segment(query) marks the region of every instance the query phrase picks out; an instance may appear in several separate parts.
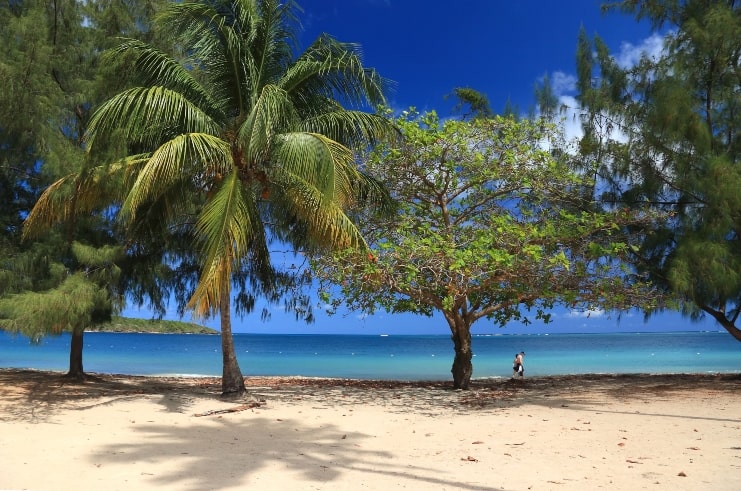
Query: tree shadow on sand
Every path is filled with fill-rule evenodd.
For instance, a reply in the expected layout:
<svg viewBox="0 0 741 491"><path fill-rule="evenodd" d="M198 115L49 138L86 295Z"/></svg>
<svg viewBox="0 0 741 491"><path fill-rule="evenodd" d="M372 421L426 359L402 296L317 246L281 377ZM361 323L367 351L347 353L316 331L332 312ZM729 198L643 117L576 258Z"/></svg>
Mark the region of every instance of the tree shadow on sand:
<svg viewBox="0 0 741 491"><path fill-rule="evenodd" d="M741 374L588 374L545 377L536 377L524 380L510 380L500 383L499 390L489 383L484 383L475 388L460 401L461 404L481 409L492 408L516 408L526 405L610 413L614 401L634 401L647 403L649 409L651 402L662 398L681 397L681 394L696 392L704 394L722 393L741 394ZM739 422L738 418L721 418L717 415L710 414L700 419L731 422ZM685 418L686 416L666 414L654 415Z"/></svg>
<svg viewBox="0 0 741 491"><path fill-rule="evenodd" d="M192 407L195 400L211 399L219 407L225 407L219 396L219 380L94 375L84 383L72 383L56 373L0 369L0 422L52 423L56 414L63 411L77 411L83 417L86 412L97 407L146 398L167 412L183 413L194 419L186 425L167 425L147 421L131 422L135 443L128 441L111 442L88 450L90 463L105 473L107 467L113 468L123 488L149 481L155 487L191 490L232 488L248 482L263 489L269 487L274 472L294 473L296 482L330 485L347 473L359 476L380 476L408 484L409 488L459 489L473 491L492 491L492 487L450 479L441 470L414 465L398 460L392 451L364 448L374 436L357 431L350 432L332 424L316 426L292 419L270 419L261 410L196 418ZM453 405L462 393L435 386L426 391L412 383L393 390L392 384L386 387L387 393L377 393L366 384L353 388L353 383L344 382L325 392L319 388L299 391L251 386L249 392L265 397L270 401L289 401L304 397L316 400L318 405L338 407L388 398L390 411L403 411L404 405L413 400L419 409L426 407L431 416L442 410L429 404L441 403ZM226 407L238 407L240 402L234 402Z"/></svg>
<svg viewBox="0 0 741 491"><path fill-rule="evenodd" d="M88 374L85 381L81 382L65 377L61 373L30 370L0 369L0 398L3 402L3 410L0 414L0 421L11 421L36 423L48 421L55 412L67 409L72 410L84 410L99 406L113 404L117 402L136 399L144 395L151 395L159 398L158 403L164 406L167 411L184 413L194 396L212 394L211 381L198 379L158 378Z"/></svg>
<svg viewBox="0 0 741 491"><path fill-rule="evenodd" d="M220 489L250 483L266 488L274 472L293 473L299 482L329 483L340 480L345 473L391 478L415 487L485 490L492 488L449 480L440 470L407 465L395 459L393 450L373 450L369 440L373 436L357 431L349 432L333 425L313 426L302 421L271 419L262 411L197 418L192 413L193 401L204 398L219 402L219 379L195 379L106 375L94 376L83 384L73 383L54 373L0 369L0 422L51 422L58 411L68 410L84 412L96 407L145 397L166 412L187 414L194 420L183 426L144 422L132 426L136 442L111 443L89 450L90 462L103 469L114 464L123 481L151 481L153 486L183 489ZM389 413L415 412L430 417L447 417L457 414L499 411L533 405L577 411L610 412L613 401L650 402L659 398L674 398L695 390L708 397L715 393L740 394L741 374L703 375L634 375L589 375L528 378L524 380L481 380L473 382L471 391L454 391L444 382L392 382L312 379L252 378L247 381L248 390L253 394L283 405L306 404L319 408L356 407L366 404L381 405ZM700 418L717 420L719 415L709 414ZM651 415L648 403L644 414Z"/></svg>
<svg viewBox="0 0 741 491"><path fill-rule="evenodd" d="M348 432L334 425L313 427L296 420L276 420L262 417L235 420L220 418L194 422L187 427L147 424L136 425L135 431L141 433L136 444L109 445L96 451L92 458L93 464L103 469L112 464L131 467L132 479L148 481L156 487L194 490L257 486L264 489L277 474L291 473L293 482L323 484L330 485L344 473L350 472L355 476L366 475L371 482L374 476L383 476L408 483L411 487L481 491L490 491L495 488L449 480L440 469L402 464L395 461L393 452L363 449L364 442L372 436L359 432ZM163 470L162 462L167 462L167 470ZM358 487L364 479L359 476Z"/></svg>
<svg viewBox="0 0 741 491"><path fill-rule="evenodd" d="M288 404L309 401L318 406L352 406L368 403L382 403L389 412L404 413L411 410L426 416L435 417L453 412L459 414L491 409L504 409L530 405L573 408L599 405L598 398L607 406L610 400L649 400L681 391L712 391L738 393L741 389L741 374L717 374L713 375L683 374L652 375L644 374L600 375L537 377L520 380L500 379L474 380L469 391L452 390L448 382L413 382L296 378L247 377L246 384L251 394ZM146 377L90 374L86 383L76 383L54 372L8 369L0 369L0 398L7 403L0 420L39 422L46 420L52 411L64 409L84 409L139 397L147 394L161 398L158 402L171 412L184 412L195 396L218 398L220 383L219 378Z"/></svg>
<svg viewBox="0 0 741 491"><path fill-rule="evenodd" d="M137 444L111 445L97 450L91 458L94 464L103 468L107 465L130 466L137 479L144 478L157 486L196 490L230 488L248 483L262 487L269 483L274 472L295 474L295 482L330 484L345 472L401 478L413 485L485 491L493 488L474 486L436 477L440 470L399 464L394 461L392 452L363 449L363 443L371 436L358 432L346 432L333 425L312 427L295 420L273 420L263 417L234 420L223 418L195 422L184 427L141 424L134 429L142 436ZM168 462L168 471L162 471L162 462Z"/></svg>

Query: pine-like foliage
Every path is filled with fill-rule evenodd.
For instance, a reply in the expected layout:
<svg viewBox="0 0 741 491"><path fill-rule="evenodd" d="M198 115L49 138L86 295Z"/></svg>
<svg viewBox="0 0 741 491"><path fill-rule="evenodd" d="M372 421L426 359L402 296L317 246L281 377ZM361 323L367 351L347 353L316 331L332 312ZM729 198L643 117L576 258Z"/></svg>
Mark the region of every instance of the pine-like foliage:
<svg viewBox="0 0 741 491"><path fill-rule="evenodd" d="M581 150L590 165L596 162L606 187L602 199L610 206L643 206L648 203L667 212L671 217L645 241L635 261L652 276L653 281L678 298L685 313L694 318L707 313L741 342L741 333L736 324L741 304L741 106L741 2L728 0L632 1L618 2L612 7L650 22L666 34L662 53L655 57L645 55L634 67L621 67L598 38L592 42L582 33L579 44L578 62L580 102L587 111L584 116L585 135L581 142Z"/></svg>
<svg viewBox="0 0 741 491"><path fill-rule="evenodd" d="M0 327L20 332L37 341L44 334L72 333L70 375L82 376L82 332L86 327L106 319L121 305L122 295L117 283L123 272L131 280L131 268L124 272L116 263L125 264L109 207L92 205L90 196L74 196L81 182L92 181L105 183L100 192L111 198L120 183L108 178L110 173L88 171L83 139L92 109L127 80L125 67L119 64L100 65L100 55L121 33L153 40L149 20L160 0L116 2L101 0L82 2L67 0L53 2L25 1L9 2L0 8L0 38L3 48L0 59L0 202L0 303ZM55 190L53 199L39 200L44 190L50 196L49 189ZM33 227L29 222L31 215L40 218ZM140 283L137 278L125 286Z"/></svg>

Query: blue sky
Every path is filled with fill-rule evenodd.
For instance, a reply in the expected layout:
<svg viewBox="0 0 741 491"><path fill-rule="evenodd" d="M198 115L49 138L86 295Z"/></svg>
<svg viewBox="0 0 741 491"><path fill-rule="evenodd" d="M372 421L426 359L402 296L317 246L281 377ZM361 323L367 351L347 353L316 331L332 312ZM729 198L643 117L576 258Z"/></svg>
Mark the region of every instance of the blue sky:
<svg viewBox="0 0 741 491"><path fill-rule="evenodd" d="M443 99L454 87L469 86L487 94L495 111L501 110L508 98L525 112L532 105L534 85L546 72L553 78L574 74L577 36L582 25L589 35L598 34L616 51L625 43L639 46L650 34L650 29L621 14L602 15L596 0L540 1L463 0L455 3L418 0L302 0L304 32L300 40L306 44L323 31L339 40L358 43L362 46L366 65L377 68L382 75L396 81L396 89L390 96L391 106L401 110L413 105L422 110L435 109L444 114L452 102Z"/></svg>
<svg viewBox="0 0 741 491"><path fill-rule="evenodd" d="M298 3L304 9L300 19L304 28L299 40L304 46L324 32L341 41L360 43L365 65L376 68L380 74L394 82L394 89L389 95L389 105L398 111L413 106L422 111L434 109L443 117L449 116L453 102L444 98L456 87L471 87L487 95L495 112L501 111L508 100L525 113L533 106L535 85L548 73L562 102L574 108L575 56L577 39L581 26L589 36L599 35L622 64L631 64L643 50L653 51L660 48L660 37L651 35L650 27L620 13L600 14L600 0L534 1L461 0L457 2L432 2L428 0L303 0ZM275 309L270 322L262 322L257 315L232 319L234 332L355 333L359 334L406 333L449 334L448 326L441 317L426 318L382 313L367 317L354 313L337 314L331 318L317 311L317 322L307 326ZM696 325L676 314L663 314L645 323L641 313L625 313L620 317L602 312L578 312L554 311L554 321L547 325L536 322L529 326L512 323L503 330L482 321L474 325L473 333L503 332L512 333L688 330L718 330L709 319ZM149 311L129 309L123 315L149 318ZM218 319L203 322L212 327L218 326ZM573 125L568 131L578 131Z"/></svg>

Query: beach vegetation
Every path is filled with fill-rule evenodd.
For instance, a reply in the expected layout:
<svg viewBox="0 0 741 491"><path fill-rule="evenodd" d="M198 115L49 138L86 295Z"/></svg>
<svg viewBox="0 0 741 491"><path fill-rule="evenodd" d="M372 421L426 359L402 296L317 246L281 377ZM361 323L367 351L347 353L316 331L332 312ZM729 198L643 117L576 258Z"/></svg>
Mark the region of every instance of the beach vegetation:
<svg viewBox="0 0 741 491"><path fill-rule="evenodd" d="M113 309L109 286L115 283L119 271L114 262L123 254L122 247L115 246L96 248L76 242L71 245L72 255L78 262L73 273L61 264L53 265L50 269L57 277L53 288L37 291L28 291L4 296L0 301L0 326L7 331L21 333L29 337L32 343L38 343L45 335L71 332L71 341L68 377L84 378L83 357L83 331L94 324L110 321Z"/></svg>
<svg viewBox="0 0 741 491"><path fill-rule="evenodd" d="M10 3L0 9L0 35L4 51L0 69L0 197L3 203L0 213L0 328L21 332L36 341L49 334L71 332L69 377L83 379L83 334L85 329L108 320L121 305L120 285L137 286L139 292L152 289L152 283L145 284L157 269L141 260L132 261L120 245L120 239L104 207L87 207L75 199L74 188L85 179L100 179L87 171L84 136L94 105L116 91L128 72L125 66L99 63L101 52L115 44L115 36L125 33L153 40L149 20L160 1L113 3L89 2L45 2L30 0ZM55 213L65 223L54 227L37 213ZM41 193L54 182L54 199L39 204ZM118 183L108 179L99 193L106 196ZM137 269L148 273L137 278ZM60 178L74 174L78 179Z"/></svg>
<svg viewBox="0 0 741 491"><path fill-rule="evenodd" d="M170 52L136 39L125 39L107 54L110 63L128 66L127 80L134 82L97 107L88 124L85 139L89 168L75 179L72 206L78 213L93 207L112 206L125 242L137 245L143 236L156 245L175 235L179 238L165 247L173 268L196 261L195 279L178 293L187 300L184 307L199 317L219 316L222 345L222 395L240 396L247 392L233 345L231 324L232 306L239 314L253 311L259 296L274 304L284 299L284 306L311 321L311 312L298 289L306 277L303 272L273 267L269 246L273 243L289 244L296 250L324 250L339 247L365 248L364 238L344 210L357 205L388 203L388 194L378 181L357 170L352 149L364 148L394 131L392 121L362 110L384 102L385 81L376 71L363 66L358 46L321 35L301 53L296 53L297 4L273 0L213 1L170 3L155 19L155 29L174 46ZM48 221L66 221L61 208L47 207L38 215ZM54 202L56 190L52 185L41 199Z"/></svg>
<svg viewBox="0 0 741 491"><path fill-rule="evenodd" d="M741 151L741 78L739 68L741 48L741 2L722 0L690 0L678 2L616 2L605 9L614 15L623 13L651 23L660 37L660 51L646 52L632 67L621 64L597 35L591 39L582 31L578 46L578 98L584 135L580 142L580 161L582 168L592 168L600 183L595 188L595 197L610 208L644 209L648 207L665 213L667 217L654 232L645 236L632 254L637 270L651 279L654 285L678 300L682 312L692 320L710 316L737 340L741 341L741 331L738 322L741 305Z"/></svg>
<svg viewBox="0 0 741 491"><path fill-rule="evenodd" d="M450 330L455 354L451 370L455 389L468 389L473 371L471 327L479 321L502 327L511 322L550 321L552 308L557 305L588 311L592 309L620 310L636 306L654 307L658 300L647 280L622 260L633 250L635 241L654 226L655 216L636 208L604 211L591 199L592 176L570 171L567 161L552 151L561 137L557 127L546 121L483 115L466 120L441 120L435 112L418 113L411 108L394 119L404 138L374 148L364 161L364 170L383 181L398 204L398 213L383 217L368 210L358 222L371 248L370 253L348 249L314 261L314 274L323 284L322 297L334 308L342 306L371 313L380 308L392 313L409 312L424 315L441 313Z"/></svg>

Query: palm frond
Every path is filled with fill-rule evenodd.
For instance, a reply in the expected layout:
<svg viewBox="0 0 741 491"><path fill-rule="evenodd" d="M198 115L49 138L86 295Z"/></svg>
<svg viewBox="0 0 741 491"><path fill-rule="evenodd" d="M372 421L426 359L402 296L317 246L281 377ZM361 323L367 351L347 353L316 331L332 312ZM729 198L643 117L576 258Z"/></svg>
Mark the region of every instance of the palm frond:
<svg viewBox="0 0 741 491"><path fill-rule="evenodd" d="M275 205L274 210L284 214L280 219L282 224L297 225L302 235L298 240L303 244L324 249L331 249L349 247L367 247L362 235L350 218L346 215L338 202L330 199L309 182L302 180L299 175L291 175L283 174L281 190L271 202ZM285 237L289 240L293 240L289 229Z"/></svg>
<svg viewBox="0 0 741 491"><path fill-rule="evenodd" d="M189 47L193 64L202 67L209 75L208 80L212 91L236 114L247 113L254 104L263 87L282 73L292 56L292 48L295 44L294 31L288 26L296 19L292 12L297 8L294 2L238 0L201 3L188 2L171 4L159 18L161 23Z"/></svg>
<svg viewBox="0 0 741 491"><path fill-rule="evenodd" d="M385 93L393 83L383 78L373 69L365 68L362 63L362 57L359 45L351 43L344 43L337 41L324 33L296 60L281 79L280 85L293 96L300 99L319 94L331 99L337 99L356 107L367 105L376 106L385 104Z"/></svg>
<svg viewBox="0 0 741 491"><path fill-rule="evenodd" d="M78 177L78 174L71 174L59 179L46 188L37 201L24 222L23 233L24 238L33 238L39 236L50 227L56 223L65 222L71 219L73 211L71 196L73 195L74 185Z"/></svg>
<svg viewBox="0 0 741 491"><path fill-rule="evenodd" d="M201 55L214 54L203 48L215 46L211 43L203 43L204 39L209 38L225 39L224 27L228 25L233 16L234 9L231 8L231 2L185 2L171 3L157 15L156 21L160 28L182 43L195 53ZM254 2L234 2L242 7L243 13L251 10L254 15L255 9Z"/></svg>
<svg viewBox="0 0 741 491"><path fill-rule="evenodd" d="M144 203L155 200L170 188L177 185L184 179L198 180L199 176L208 179L212 179L219 175L224 175L230 172L232 163L229 145L218 137L200 133L191 133L178 136L160 146L152 155L138 174L135 182L131 188L122 210L124 216L134 219L138 208Z"/></svg>
<svg viewBox="0 0 741 491"><path fill-rule="evenodd" d="M382 210L393 208L393 201L388 191L383 183L359 170L353 154L347 147L321 134L309 133L294 133L279 136L274 159L281 164L271 168L271 177L283 188L291 184L282 182L285 175L297 176L301 181L306 182L317 189L343 209L347 209L359 205L375 207Z"/></svg>
<svg viewBox="0 0 741 491"><path fill-rule="evenodd" d="M70 174L59 179L46 188L37 201L24 222L23 236L27 238L37 237L56 223L73 223L76 215L92 213L117 203L123 200L123 183L128 167L141 160L142 155L133 155L108 165L91 168L80 173Z"/></svg>
<svg viewBox="0 0 741 491"><path fill-rule="evenodd" d="M255 202L255 198L248 187L241 186L238 169L234 168L225 178L220 187L203 209L196 225L196 236L202 241L203 272L195 292L187 307L195 309L197 315L209 315L218 305L222 293L229 288L233 271L248 254L254 235L254 230L259 222L255 208L250 204Z"/></svg>
<svg viewBox="0 0 741 491"><path fill-rule="evenodd" d="M180 93L199 107L203 109L215 120L223 119L223 113L217 101L193 78L192 71L165 53L150 45L136 39L123 39L122 43L104 55L104 60L113 57L125 57L131 69L136 72L138 78L143 86L162 86Z"/></svg>
<svg viewBox="0 0 741 491"><path fill-rule="evenodd" d="M143 145L147 148L153 148L175 135L181 133L194 133L219 134L219 126L210 116L180 93L161 86L139 87L126 90L110 99L97 110L91 119L86 139L90 148L95 147L97 138L104 139L118 130L123 130L124 138L130 143Z"/></svg>
<svg viewBox="0 0 741 491"><path fill-rule="evenodd" d="M289 220L303 223L302 228L312 242L324 247L358 246L364 244L362 237L355 226L343 211L354 205L360 196L382 194L382 185L359 172L355 166L352 152L346 147L320 134L308 133L292 133L279 136L274 156L275 166L270 168L270 176L279 192L271 201L274 212L290 216Z"/></svg>
<svg viewBox="0 0 741 491"><path fill-rule="evenodd" d="M338 167L349 164L353 159L352 152L346 147L320 134L314 133L297 132L278 135L271 160L273 164L269 170L273 179L282 180L284 175L300 176L301 180L307 182L330 200L344 200L349 193L345 180L335 172Z"/></svg>
<svg viewBox="0 0 741 491"><path fill-rule="evenodd" d="M379 115L367 113L360 111L350 111L341 108L304 119L300 126L300 130L322 134L350 148L361 149L375 145L385 139L399 137L400 133L392 121Z"/></svg>
<svg viewBox="0 0 741 491"><path fill-rule="evenodd" d="M299 24L295 12L301 10L294 1L262 0L259 3L259 22L255 24L254 37L249 40L249 52L250 56L246 58L250 71L249 84L246 88L252 96L251 105L256 104L256 99L266 85L273 84L282 76L293 57L293 53L297 43L295 27Z"/></svg>
<svg viewBox="0 0 741 491"><path fill-rule="evenodd" d="M270 152L274 134L284 131L297 125L298 117L285 91L273 85L266 85L261 92L249 115L239 129L238 140L246 160L253 163L265 160Z"/></svg>

